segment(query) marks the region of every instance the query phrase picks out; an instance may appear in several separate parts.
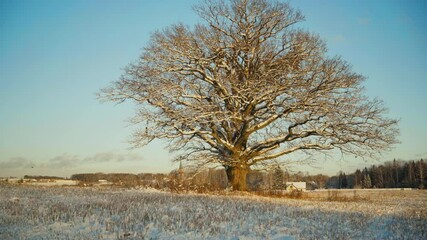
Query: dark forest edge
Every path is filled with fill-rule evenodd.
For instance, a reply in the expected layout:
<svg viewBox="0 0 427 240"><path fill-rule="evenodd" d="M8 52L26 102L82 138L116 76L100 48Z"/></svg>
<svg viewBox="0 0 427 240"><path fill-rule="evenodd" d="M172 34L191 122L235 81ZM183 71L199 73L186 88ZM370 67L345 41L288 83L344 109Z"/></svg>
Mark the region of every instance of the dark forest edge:
<svg viewBox="0 0 427 240"><path fill-rule="evenodd" d="M379 165L372 165L361 170L357 169L354 173L347 175L341 172L337 176L331 177L330 182L333 183L336 188L362 188L366 189L371 188L417 188L424 189L427 183L427 178L426 174L427 169L427 165L423 159L416 161L402 161L394 159L395 160Z"/></svg>

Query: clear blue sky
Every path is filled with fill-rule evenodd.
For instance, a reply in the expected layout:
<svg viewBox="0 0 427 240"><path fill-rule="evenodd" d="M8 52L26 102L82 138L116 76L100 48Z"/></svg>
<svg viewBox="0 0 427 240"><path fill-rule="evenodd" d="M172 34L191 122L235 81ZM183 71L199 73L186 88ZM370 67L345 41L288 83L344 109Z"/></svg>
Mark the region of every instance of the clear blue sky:
<svg viewBox="0 0 427 240"><path fill-rule="evenodd" d="M143 149L130 149L129 138L133 128L126 120L133 115L134 107L130 104L115 105L110 103L100 103L95 96L96 92L118 78L126 65L137 59L152 32L178 22L190 25L202 21L192 12L192 6L199 1L193 0L88 1L72 0L55 1L41 0L0 0L0 176L21 176L29 174L68 176L78 172L167 172L177 166L170 163L171 158L161 142L156 142ZM331 55L339 55L352 64L355 71L368 77L366 84L367 94L384 100L392 117L400 119L400 144L391 152L385 153L381 161L388 161L394 158L407 159L427 158L427 16L427 0L323 1L293 0L290 5L301 10L307 19L300 26L318 34L326 40ZM306 167L299 169L315 173L335 174L339 170L350 171L369 164L349 157L336 161L327 161L314 168Z"/></svg>

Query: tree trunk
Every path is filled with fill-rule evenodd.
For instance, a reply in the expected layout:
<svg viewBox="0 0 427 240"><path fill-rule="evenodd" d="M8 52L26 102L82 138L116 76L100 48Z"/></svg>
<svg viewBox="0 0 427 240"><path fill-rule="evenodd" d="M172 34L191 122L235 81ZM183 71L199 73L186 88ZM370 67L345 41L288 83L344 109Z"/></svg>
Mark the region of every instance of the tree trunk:
<svg viewBox="0 0 427 240"><path fill-rule="evenodd" d="M234 191L247 191L247 175L249 171L249 167L225 166L226 171L228 180L228 181Z"/></svg>

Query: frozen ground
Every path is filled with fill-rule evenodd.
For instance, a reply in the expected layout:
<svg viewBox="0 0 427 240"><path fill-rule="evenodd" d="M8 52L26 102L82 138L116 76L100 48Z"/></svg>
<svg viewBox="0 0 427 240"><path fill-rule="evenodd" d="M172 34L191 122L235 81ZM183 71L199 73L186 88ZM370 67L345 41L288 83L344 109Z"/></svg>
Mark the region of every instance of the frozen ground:
<svg viewBox="0 0 427 240"><path fill-rule="evenodd" d="M338 202L326 201L322 198L302 199L269 198L250 195L239 196L233 195L210 196L206 195L165 193L151 190L130 190L83 188L70 187L64 188L56 187L46 188L27 186L0 185L0 239L278 239L427 239L427 191L401 191L358 193L362 200Z"/></svg>

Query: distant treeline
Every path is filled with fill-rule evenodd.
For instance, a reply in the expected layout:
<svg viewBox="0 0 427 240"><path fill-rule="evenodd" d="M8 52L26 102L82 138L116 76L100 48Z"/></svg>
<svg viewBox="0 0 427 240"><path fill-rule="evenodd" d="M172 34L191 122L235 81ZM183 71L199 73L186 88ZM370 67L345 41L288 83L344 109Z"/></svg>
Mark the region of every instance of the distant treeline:
<svg viewBox="0 0 427 240"><path fill-rule="evenodd" d="M141 181L141 177L139 175L127 173L83 173L81 174L73 174L71 177L72 180L77 180L81 182L90 184L97 183L101 180L104 180L115 184L122 185L139 185Z"/></svg>
<svg viewBox="0 0 427 240"><path fill-rule="evenodd" d="M124 186L145 186L162 189L167 188L174 190L219 190L227 188L228 182L226 174L224 169L207 169L199 171L188 171L183 169L173 171L168 174L164 174L142 173L138 174L120 173L91 173L75 174L71 176L71 180L77 180L86 185L97 184L105 180L115 185ZM325 187L329 177L321 174L312 176L299 172L292 174L291 174L280 169L272 171L252 171L247 175L248 187L251 190L279 189L284 187L285 181L303 181L309 183L309 187L314 188ZM281 174L277 175L278 171Z"/></svg>
<svg viewBox="0 0 427 240"><path fill-rule="evenodd" d="M291 173L280 168L273 169L269 171L260 171L254 170L249 172L247 176L248 189L252 191L274 189L284 189L287 182L307 182L307 189L328 188L424 188L427 183L427 165L423 159L416 161L400 161L396 160L379 165L372 165L361 170L357 169L354 173L348 174L341 172L336 176L331 177L322 174L312 175L301 172ZM90 185L103 183L107 182L114 185L131 187L132 186L143 186L161 189L167 188L173 190L199 190L204 191L225 189L228 185L227 177L224 169L208 169L197 171L191 171L184 169L175 170L168 174L160 173L142 173L138 174L122 173L85 173L72 175L70 179L79 181L84 185ZM60 177L40 176L31 176L27 175L23 178L30 179L64 179Z"/></svg>
<svg viewBox="0 0 427 240"><path fill-rule="evenodd" d="M175 170L168 174L160 173L142 173L138 174L122 173L93 173L73 174L71 177L72 180L77 180L86 185L90 185L100 183L102 183L104 180L117 186L143 186L161 189L168 188L177 190L180 189L191 189L196 190L201 188L213 190L227 187L227 182L223 182L225 175L221 177L221 173L215 170L211 169L196 173L192 172L186 172L183 170L179 171Z"/></svg>
<svg viewBox="0 0 427 240"><path fill-rule="evenodd" d="M45 180L50 179L56 179L61 180L59 179L63 179L65 178L54 176L38 176L26 175L25 174L24 179L31 179L42 180L47 179Z"/></svg>
<svg viewBox="0 0 427 240"><path fill-rule="evenodd" d="M402 161L394 160L390 162L387 162L381 165L372 165L370 168L366 167L362 170L358 169L353 173L349 175L341 172L339 175L331 178L328 183L329 187L346 188L419 188L423 189L427 183L427 165L423 159L416 161Z"/></svg>

